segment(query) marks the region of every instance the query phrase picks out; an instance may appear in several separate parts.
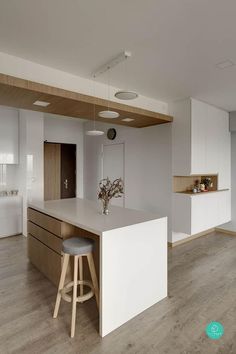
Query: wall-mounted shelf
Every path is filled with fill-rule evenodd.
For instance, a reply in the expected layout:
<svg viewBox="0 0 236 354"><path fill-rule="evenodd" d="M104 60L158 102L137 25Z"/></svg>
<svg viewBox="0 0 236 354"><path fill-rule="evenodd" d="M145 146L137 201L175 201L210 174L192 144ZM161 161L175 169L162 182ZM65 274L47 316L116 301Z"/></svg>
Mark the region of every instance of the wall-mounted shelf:
<svg viewBox="0 0 236 354"><path fill-rule="evenodd" d="M204 194L218 190L218 175L215 175L203 174L201 175L181 176L174 176L173 179L173 192L178 193L193 194ZM192 189L195 184L196 180L200 181L206 178L206 177L210 177L212 181L213 185L213 187L209 189L209 191L208 192L194 193L192 191Z"/></svg>
<svg viewBox="0 0 236 354"><path fill-rule="evenodd" d="M220 190L210 190L206 192L195 193L191 191L178 192L174 192L177 194L181 194L193 196L206 195L208 194L222 192L230 190L228 189L222 189Z"/></svg>

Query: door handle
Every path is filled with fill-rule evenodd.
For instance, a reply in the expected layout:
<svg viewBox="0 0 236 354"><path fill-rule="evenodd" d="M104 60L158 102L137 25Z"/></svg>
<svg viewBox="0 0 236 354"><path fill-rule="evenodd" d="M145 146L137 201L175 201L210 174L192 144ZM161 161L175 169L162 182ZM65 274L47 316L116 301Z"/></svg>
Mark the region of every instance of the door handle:
<svg viewBox="0 0 236 354"><path fill-rule="evenodd" d="M66 179L65 178L64 183L65 189L68 189L68 180Z"/></svg>

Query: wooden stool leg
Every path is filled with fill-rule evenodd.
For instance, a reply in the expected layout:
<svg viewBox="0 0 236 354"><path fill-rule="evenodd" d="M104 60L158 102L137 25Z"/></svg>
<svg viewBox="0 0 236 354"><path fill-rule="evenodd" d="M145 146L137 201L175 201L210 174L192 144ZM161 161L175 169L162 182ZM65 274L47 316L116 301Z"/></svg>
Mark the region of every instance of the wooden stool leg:
<svg viewBox="0 0 236 354"><path fill-rule="evenodd" d="M58 288L57 296L56 301L53 317L54 318L56 318L58 314L61 298L61 290L63 289L65 281L67 268L68 267L69 257L70 257L69 254L64 254L63 257L62 268L59 285Z"/></svg>
<svg viewBox="0 0 236 354"><path fill-rule="evenodd" d="M81 255L79 258L79 280L82 281L83 281L83 259ZM80 284L80 296L83 296L84 293L83 288L83 284Z"/></svg>
<svg viewBox="0 0 236 354"><path fill-rule="evenodd" d="M92 253L88 253L90 254L87 254L88 263L90 271L92 282L94 289L95 296L97 304L98 309L99 311L99 291L97 278L96 273L93 257Z"/></svg>
<svg viewBox="0 0 236 354"><path fill-rule="evenodd" d="M77 290L78 272L78 260L79 256L74 256L74 274L73 283L74 281L73 287L73 291L72 308L72 312L71 329L71 336L73 339L75 332L75 328L76 314L77 296Z"/></svg>

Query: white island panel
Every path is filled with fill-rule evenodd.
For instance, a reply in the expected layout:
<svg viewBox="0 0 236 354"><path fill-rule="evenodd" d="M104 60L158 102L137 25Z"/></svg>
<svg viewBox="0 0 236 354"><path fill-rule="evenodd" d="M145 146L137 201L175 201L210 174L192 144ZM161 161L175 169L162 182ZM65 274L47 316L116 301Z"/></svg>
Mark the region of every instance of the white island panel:
<svg viewBox="0 0 236 354"><path fill-rule="evenodd" d="M100 325L100 335L104 336L167 296L167 217L109 231L103 233L101 248L101 267L100 272L101 280L101 309L102 313Z"/></svg>

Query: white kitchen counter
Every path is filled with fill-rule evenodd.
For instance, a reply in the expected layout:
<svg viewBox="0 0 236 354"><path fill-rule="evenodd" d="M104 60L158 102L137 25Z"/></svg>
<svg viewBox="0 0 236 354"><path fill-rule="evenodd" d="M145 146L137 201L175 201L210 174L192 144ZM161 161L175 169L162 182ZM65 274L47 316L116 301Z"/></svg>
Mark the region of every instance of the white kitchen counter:
<svg viewBox="0 0 236 354"><path fill-rule="evenodd" d="M152 213L109 205L109 215L102 215L102 203L78 198L70 198L72 199L67 199L48 201L39 201L28 204L29 206L39 211L71 224L96 234L101 236L103 232L145 222L162 218L162 216Z"/></svg>
<svg viewBox="0 0 236 354"><path fill-rule="evenodd" d="M104 336L167 296L167 217L163 217L142 211L128 209L114 206L110 206L110 215L101 215L101 203L75 198L71 199L30 203L29 207L70 224L91 232L99 236L99 242L100 262L99 266L100 290L100 310L99 327L100 335Z"/></svg>

